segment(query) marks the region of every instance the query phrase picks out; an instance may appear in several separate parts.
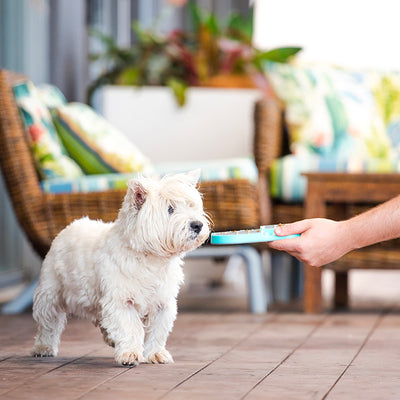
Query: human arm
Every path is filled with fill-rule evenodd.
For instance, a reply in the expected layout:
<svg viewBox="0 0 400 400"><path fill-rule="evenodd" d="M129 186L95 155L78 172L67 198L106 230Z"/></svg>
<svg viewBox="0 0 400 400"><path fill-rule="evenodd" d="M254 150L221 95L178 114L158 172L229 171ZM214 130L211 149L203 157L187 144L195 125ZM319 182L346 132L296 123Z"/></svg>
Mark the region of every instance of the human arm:
<svg viewBox="0 0 400 400"><path fill-rule="evenodd" d="M350 219L340 222L322 218L308 219L285 225L279 226L275 229L275 233L279 236L294 234L302 234L297 238L270 242L270 248L285 251L309 265L318 267L334 261L352 250L390 239L400 237L400 195L390 200Z"/></svg>

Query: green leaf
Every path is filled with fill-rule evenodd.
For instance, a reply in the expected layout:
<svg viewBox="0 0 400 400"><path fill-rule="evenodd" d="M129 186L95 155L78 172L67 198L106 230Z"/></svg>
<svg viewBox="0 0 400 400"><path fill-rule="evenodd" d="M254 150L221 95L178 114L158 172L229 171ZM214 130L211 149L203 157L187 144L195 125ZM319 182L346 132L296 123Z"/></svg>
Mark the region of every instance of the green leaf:
<svg viewBox="0 0 400 400"><path fill-rule="evenodd" d="M149 45L162 43L164 40L160 37L150 30L146 30L141 27L139 22L138 21L134 21L131 26L134 33L135 33L139 43L143 44L145 46L149 46Z"/></svg>
<svg viewBox="0 0 400 400"><path fill-rule="evenodd" d="M88 34L91 36L98 38L107 49L117 49L118 47L117 43L116 42L112 36L106 34L95 28L88 28Z"/></svg>
<svg viewBox="0 0 400 400"><path fill-rule="evenodd" d="M251 42L253 31L253 12L251 9L251 14L246 18L242 16L236 12L230 14L227 24L228 35L238 39L245 40L245 42L250 44Z"/></svg>
<svg viewBox="0 0 400 400"><path fill-rule="evenodd" d="M93 62L99 60L104 57L104 54L102 53L90 53L88 57L90 62Z"/></svg>
<svg viewBox="0 0 400 400"><path fill-rule="evenodd" d="M271 61L280 62L282 63L287 62L289 58L297 54L303 48L299 47L284 47L282 48L278 48L265 52L259 53L257 56L257 60L260 61Z"/></svg>
<svg viewBox="0 0 400 400"><path fill-rule="evenodd" d="M188 4L189 13L190 19L192 26L192 28L194 32L198 32L200 30L200 26L204 24L205 17L201 10L196 4L193 0L190 0Z"/></svg>
<svg viewBox="0 0 400 400"><path fill-rule="evenodd" d="M178 104L181 107L185 104L186 100L186 96L187 84L183 81L179 79L175 78L170 78L166 83L166 85L172 89L173 93Z"/></svg>
<svg viewBox="0 0 400 400"><path fill-rule="evenodd" d="M209 31L213 36L217 36L218 35L220 31L218 22L216 17L215 14L211 13L208 18L206 22L206 26L209 30Z"/></svg>
<svg viewBox="0 0 400 400"><path fill-rule="evenodd" d="M125 69L118 75L117 79L117 83L120 85L137 85L139 81L140 73L140 72L139 68L135 67L129 67Z"/></svg>

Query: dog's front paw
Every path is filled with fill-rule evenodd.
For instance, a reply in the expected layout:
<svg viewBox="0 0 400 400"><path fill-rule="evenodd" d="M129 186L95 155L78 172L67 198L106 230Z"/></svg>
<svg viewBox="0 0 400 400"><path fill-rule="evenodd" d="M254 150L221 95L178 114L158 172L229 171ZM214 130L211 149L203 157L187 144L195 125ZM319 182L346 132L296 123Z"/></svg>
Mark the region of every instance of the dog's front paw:
<svg viewBox="0 0 400 400"><path fill-rule="evenodd" d="M137 353L135 352L123 352L123 353L117 356L116 354L115 358L116 362L120 365L127 366L136 366L141 362L143 362L143 357Z"/></svg>
<svg viewBox="0 0 400 400"><path fill-rule="evenodd" d="M162 364L173 363L174 361L170 353L166 349L162 349L158 351L149 355L146 360L147 363L160 364Z"/></svg>
<svg viewBox="0 0 400 400"><path fill-rule="evenodd" d="M53 357L56 355L56 351L51 347L46 345L36 345L32 348L31 353L31 355L34 357Z"/></svg>

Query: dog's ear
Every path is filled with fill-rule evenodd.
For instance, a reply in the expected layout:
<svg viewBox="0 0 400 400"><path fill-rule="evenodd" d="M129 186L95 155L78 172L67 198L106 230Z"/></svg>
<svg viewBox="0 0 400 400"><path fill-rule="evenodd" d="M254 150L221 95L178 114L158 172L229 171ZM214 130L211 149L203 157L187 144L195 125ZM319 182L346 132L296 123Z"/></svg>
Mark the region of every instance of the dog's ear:
<svg viewBox="0 0 400 400"><path fill-rule="evenodd" d="M198 184L200 177L201 173L201 169L199 168L194 170L193 170L186 173L184 175L189 185L195 186Z"/></svg>
<svg viewBox="0 0 400 400"><path fill-rule="evenodd" d="M128 188L131 192L132 200L134 204L136 209L139 210L142 206L146 200L147 194L146 190L143 185L139 180L135 179L131 179L128 183Z"/></svg>

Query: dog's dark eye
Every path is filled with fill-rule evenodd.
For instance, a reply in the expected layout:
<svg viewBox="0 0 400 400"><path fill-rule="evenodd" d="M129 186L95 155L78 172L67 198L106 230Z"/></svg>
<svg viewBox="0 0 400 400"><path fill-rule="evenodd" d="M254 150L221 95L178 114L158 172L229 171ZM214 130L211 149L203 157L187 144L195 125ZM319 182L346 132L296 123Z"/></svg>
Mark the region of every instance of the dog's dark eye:
<svg viewBox="0 0 400 400"><path fill-rule="evenodd" d="M174 213L174 211L175 211L173 206L171 205L169 205L168 210L168 212L170 215Z"/></svg>

